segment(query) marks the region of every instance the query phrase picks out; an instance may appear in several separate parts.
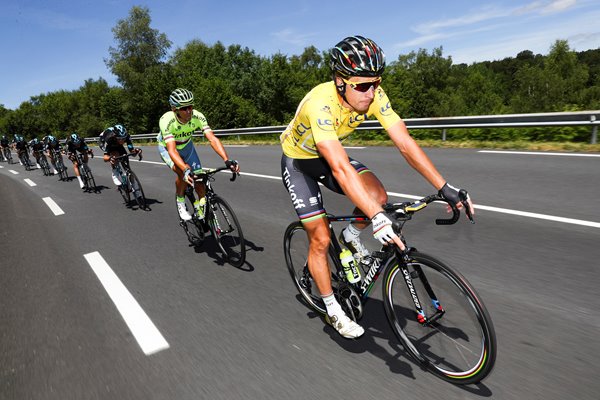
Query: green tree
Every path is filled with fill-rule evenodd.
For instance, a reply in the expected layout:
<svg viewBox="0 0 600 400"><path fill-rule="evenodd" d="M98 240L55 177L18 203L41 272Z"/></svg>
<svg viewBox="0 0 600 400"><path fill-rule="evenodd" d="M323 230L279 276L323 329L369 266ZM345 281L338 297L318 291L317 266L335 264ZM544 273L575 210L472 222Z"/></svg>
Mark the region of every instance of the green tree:
<svg viewBox="0 0 600 400"><path fill-rule="evenodd" d="M150 131L155 124L142 110L155 109L160 101L153 93L149 93L148 88L152 86L152 79L161 76L161 71L157 72L156 67L160 65L166 56L171 43L165 34L150 27L151 19L148 7L133 6L130 11L128 18L120 20L112 30L117 44L117 48L109 47L110 57L104 61L124 88L125 101L122 102L131 130L141 132Z"/></svg>

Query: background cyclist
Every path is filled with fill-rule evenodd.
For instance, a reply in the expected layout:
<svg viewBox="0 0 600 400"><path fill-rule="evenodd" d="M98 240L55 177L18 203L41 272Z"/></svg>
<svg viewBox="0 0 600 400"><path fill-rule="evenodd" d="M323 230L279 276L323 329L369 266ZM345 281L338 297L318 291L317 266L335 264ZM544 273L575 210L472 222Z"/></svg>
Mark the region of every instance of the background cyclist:
<svg viewBox="0 0 600 400"><path fill-rule="evenodd" d="M39 163L39 159L44 146L42 142L36 137L35 136L28 142L28 146L32 149L32 153L34 157L36 160L36 167L41 170L41 167Z"/></svg>
<svg viewBox="0 0 600 400"><path fill-rule="evenodd" d="M55 152L57 153L58 157L60 157L60 152L62 151L62 147L57 139L52 135L48 135L41 138L44 145L44 150L47 156L50 160L51 164L53 167L53 174L57 174L58 172L56 167Z"/></svg>
<svg viewBox="0 0 600 400"><path fill-rule="evenodd" d="M110 162L112 169L112 179L116 186L121 186L121 181L119 175L116 170L115 167L117 163L115 157L121 156L127 154L124 146L126 143L129 152L137 155L143 151L139 148L134 148L130 136L124 126L118 124L104 130L99 137L99 146L104 152L103 158L105 162ZM128 163L129 161L126 157L123 162Z"/></svg>
<svg viewBox="0 0 600 400"><path fill-rule="evenodd" d="M6 150L10 151L10 140L4 135L2 135L0 139L0 156L2 157L3 161L8 161L8 160L5 155Z"/></svg>
<svg viewBox="0 0 600 400"><path fill-rule="evenodd" d="M80 175L79 168L75 154L78 150L83 156L83 162L86 163L88 162L88 154L93 156L93 152L87 145L83 139L74 131L68 138L66 142L66 150L68 158L72 161L75 174L80 184L80 188L85 189L84 183Z"/></svg>
<svg viewBox="0 0 600 400"><path fill-rule="evenodd" d="M202 170L201 163L192 141L192 134L196 131L202 131L213 149L224 161L226 166L234 172L239 172L238 161L229 159L227 153L222 144L210 128L204 115L194 108L194 96L190 90L179 88L170 93L169 102L172 111L166 112L159 120L160 133L157 137L159 154L163 160L176 174L176 189L177 205L180 218L187 221L192 218L186 209L184 196L186 185L195 185L191 174L198 173ZM205 188L203 183L197 181L195 188L199 198L194 204L195 212L199 218L204 218Z"/></svg>
<svg viewBox="0 0 600 400"><path fill-rule="evenodd" d="M19 161L20 164L23 165L21 158L23 154L23 152L27 159L28 157L28 147L27 143L22 135L20 135L16 134L15 136L14 134L13 145L17 153Z"/></svg>
<svg viewBox="0 0 600 400"><path fill-rule="evenodd" d="M427 156L409 134L404 122L392 109L387 96L380 85L385 66L384 52L371 40L360 36L346 37L332 49L330 64L334 80L319 85L312 89L300 103L295 116L281 136L283 154L281 164L283 182L291 197L298 216L306 230L309 240L308 267L327 308L326 320L344 337L353 339L365 333L363 328L347 317L334 297L327 257L330 234L318 182L338 193L346 195L356 207L354 212L364 214L372 219L374 237L383 243L394 242L402 248L401 242L393 231L390 220L383 211L381 205L387 201L386 191L376 176L363 164L348 157L340 141L347 137L368 117L376 117L407 162L444 196L459 205L458 189L448 185ZM369 254L358 237L367 224L350 224L341 232L340 241L352 251L357 259L363 260L367 258Z"/></svg>

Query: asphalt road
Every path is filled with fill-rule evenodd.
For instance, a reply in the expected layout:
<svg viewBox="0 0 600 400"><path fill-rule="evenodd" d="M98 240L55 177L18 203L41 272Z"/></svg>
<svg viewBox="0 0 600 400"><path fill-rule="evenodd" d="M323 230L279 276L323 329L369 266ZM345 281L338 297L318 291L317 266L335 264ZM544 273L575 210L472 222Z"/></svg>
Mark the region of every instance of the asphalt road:
<svg viewBox="0 0 600 400"><path fill-rule="evenodd" d="M472 149L426 149L427 153L450 183L467 188L478 206L475 226L461 220L457 225L438 227L433 222L436 211L420 213L405 231L410 244L455 266L472 282L485 302L494 322L499 345L496 368L482 384L467 387L453 386L418 368L398 345L384 315L379 284L361 322L368 332L359 340L349 341L340 337L300 302L283 261L282 234L295 215L279 176L280 148L271 146L228 147L229 155L239 160L244 174L232 184L226 174L219 175L213 187L234 207L248 243L247 263L239 269L223 263L209 244L198 250L190 247L178 221L174 201L174 174L161 163L154 147L144 147L144 161L132 163L151 205L149 211L125 207L110 178L110 169L98 157L90 161L100 193L83 193L75 181L61 182L36 170L27 172L19 165L0 164L0 399L367 399L481 399L597 399L600 387L595 366L600 355L600 312L598 306L600 279L600 157L537 154L487 153ZM392 148L348 149L349 154L366 164L379 176L394 201L433 192ZM324 191L326 208L333 213L348 213L351 204L342 196ZM196 146L205 166L221 166L218 157L206 146ZM50 198L64 213L56 215L43 199Z"/></svg>

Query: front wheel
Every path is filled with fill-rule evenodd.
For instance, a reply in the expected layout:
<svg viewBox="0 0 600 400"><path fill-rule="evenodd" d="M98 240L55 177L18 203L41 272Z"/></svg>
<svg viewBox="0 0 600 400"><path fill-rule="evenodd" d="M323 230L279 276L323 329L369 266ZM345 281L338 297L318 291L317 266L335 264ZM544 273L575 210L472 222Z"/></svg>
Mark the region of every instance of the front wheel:
<svg viewBox="0 0 600 400"><path fill-rule="evenodd" d="M83 163L81 167L79 168L83 169L83 174L81 175L85 175L85 183L87 187L87 190L92 190L96 192L97 190L96 183L95 185L95 180L91 171L91 170L87 164L88 163Z"/></svg>
<svg viewBox="0 0 600 400"><path fill-rule="evenodd" d="M227 202L222 198L215 195L209 201L210 206L207 213L208 222L211 231L217 244L231 265L238 268L244 264L246 253L246 247L241 226L234 212Z"/></svg>
<svg viewBox="0 0 600 400"><path fill-rule="evenodd" d="M134 197L140 209L145 209L147 206L146 199L141 183L137 177L133 172L129 172L129 183Z"/></svg>
<svg viewBox="0 0 600 400"><path fill-rule="evenodd" d="M479 296L464 277L436 259L413 250L406 264L400 263L394 258L386 268L383 289L384 305L388 319L395 333L413 358L432 373L447 381L457 384L471 384L478 383L490 373L494 366L496 355L496 337L490 316Z"/></svg>

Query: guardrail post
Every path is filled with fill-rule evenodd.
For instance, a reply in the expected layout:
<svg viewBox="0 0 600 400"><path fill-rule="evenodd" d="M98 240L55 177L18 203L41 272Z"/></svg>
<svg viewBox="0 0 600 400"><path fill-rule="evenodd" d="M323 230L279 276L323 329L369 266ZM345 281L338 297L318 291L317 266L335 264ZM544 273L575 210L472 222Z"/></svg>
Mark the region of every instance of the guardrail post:
<svg viewBox="0 0 600 400"><path fill-rule="evenodd" d="M443 129L442 134L442 141L446 141L447 134L447 130L445 129Z"/></svg>
<svg viewBox="0 0 600 400"><path fill-rule="evenodd" d="M596 125L594 125L592 129L591 145L592 144L597 144L597 136L598 126ZM597 116L593 115L590 118L591 123L596 121L596 117Z"/></svg>

